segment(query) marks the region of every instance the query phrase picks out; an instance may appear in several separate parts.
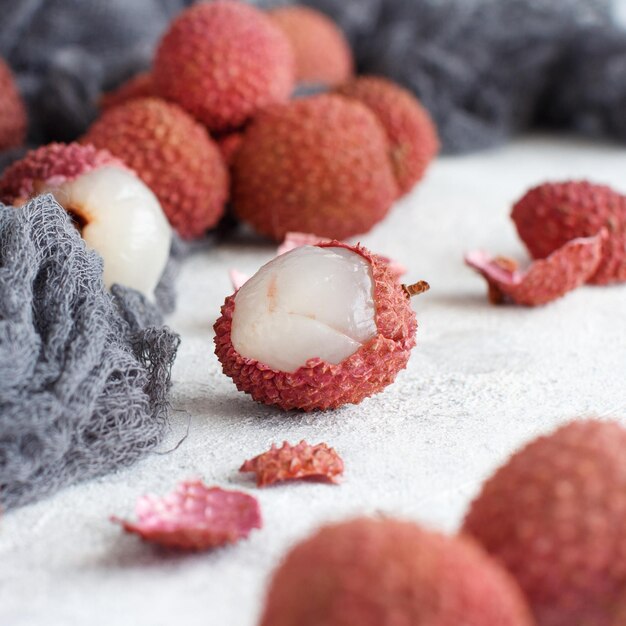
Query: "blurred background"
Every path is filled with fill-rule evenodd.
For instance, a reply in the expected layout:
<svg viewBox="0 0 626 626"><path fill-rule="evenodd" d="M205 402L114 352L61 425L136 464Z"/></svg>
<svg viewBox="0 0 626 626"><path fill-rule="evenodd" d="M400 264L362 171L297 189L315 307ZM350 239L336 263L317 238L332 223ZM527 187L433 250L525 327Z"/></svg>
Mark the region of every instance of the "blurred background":
<svg viewBox="0 0 626 626"><path fill-rule="evenodd" d="M626 137L626 0L374 0L307 0L303 2L332 16L348 36L359 72L385 75L408 87L420 98L436 120L445 153L474 151L499 144L529 127L553 128L623 141ZM150 65L155 44L174 15L192 2L181 0L0 0L0 53L13 69L29 109L29 145L58 140L69 141L80 135L97 115L99 96ZM290 4L286 0L256 0L263 7Z"/></svg>

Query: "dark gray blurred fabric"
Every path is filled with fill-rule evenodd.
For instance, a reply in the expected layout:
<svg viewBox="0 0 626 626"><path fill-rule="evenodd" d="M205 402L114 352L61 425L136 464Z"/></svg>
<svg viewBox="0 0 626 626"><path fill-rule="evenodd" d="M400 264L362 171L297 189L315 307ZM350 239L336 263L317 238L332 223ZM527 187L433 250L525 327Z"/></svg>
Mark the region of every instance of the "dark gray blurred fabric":
<svg viewBox="0 0 626 626"><path fill-rule="evenodd" d="M50 195L35 198L19 210L0 204L0 507L4 510L39 499L66 485L110 472L134 461L159 444L167 426L166 410L171 368L179 343L179 337L161 324L160 313L137 292L115 285L110 295L102 282L102 258L88 249L67 214Z"/></svg>
<svg viewBox="0 0 626 626"><path fill-rule="evenodd" d="M626 140L615 98L615 87L603 62L610 58L612 65L624 64L624 33L610 22L610 0L304 0L304 3L330 14L344 29L353 45L360 72L385 74L416 92L436 118L446 152L461 152L495 145L540 120L555 126L617 135ZM129 76L149 66L154 47L171 18L191 1L185 0L0 0L0 52L18 73L20 85L28 101L31 117L30 141L34 143L72 139L79 135L97 114L96 100L103 89L110 89ZM289 0L256 0L262 6L286 4Z"/></svg>

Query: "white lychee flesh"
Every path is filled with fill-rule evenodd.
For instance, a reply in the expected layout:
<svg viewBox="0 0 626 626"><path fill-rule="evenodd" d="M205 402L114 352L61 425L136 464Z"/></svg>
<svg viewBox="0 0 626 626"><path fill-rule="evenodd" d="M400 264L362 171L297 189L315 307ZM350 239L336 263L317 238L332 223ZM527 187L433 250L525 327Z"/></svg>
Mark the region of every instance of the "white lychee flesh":
<svg viewBox="0 0 626 626"><path fill-rule="evenodd" d="M154 292L168 259L171 242L171 229L158 200L151 190L131 172L115 166L106 166L57 185L48 182L37 190L41 193L52 193L57 201L77 219L81 233L88 247L96 251L102 256L104 263L103 279L107 287L118 284L136 289L152 300Z"/></svg>
<svg viewBox="0 0 626 626"><path fill-rule="evenodd" d="M309 360L316 357L333 364L340 363L377 335L371 264L358 253L339 247L303 246L276 258L264 266L240 288L236 295L231 330L231 340L234 348L241 356L256 360L278 371L294 372Z"/></svg>

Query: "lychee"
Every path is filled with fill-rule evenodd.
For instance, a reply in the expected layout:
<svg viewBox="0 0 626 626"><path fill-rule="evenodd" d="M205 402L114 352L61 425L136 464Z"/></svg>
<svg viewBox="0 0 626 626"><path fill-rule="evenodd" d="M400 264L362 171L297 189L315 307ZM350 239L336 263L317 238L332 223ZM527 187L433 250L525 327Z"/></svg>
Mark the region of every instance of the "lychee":
<svg viewBox="0 0 626 626"><path fill-rule="evenodd" d="M486 482L467 514L463 530L474 537L514 575L528 599L539 626L617 626L611 622L618 604L626 594L626 441L626 430L619 423L594 420L582 420L565 425L549 435L537 438L515 454Z"/></svg>
<svg viewBox="0 0 626 626"><path fill-rule="evenodd" d="M104 282L109 287L116 283L136 289L151 299L169 256L171 241L171 230L155 195L139 178L120 161L107 152L88 145L55 143L47 145L30 152L21 160L8 167L0 180L0 200L19 207L34 196L50 192L70 215L88 247L97 251L104 260Z"/></svg>
<svg viewBox="0 0 626 626"><path fill-rule="evenodd" d="M559 298L582 285L594 275L602 258L603 242L607 231L603 231L599 234L593 237L575 239L569 242L546 258L534 261L526 271L519 270L516 262L511 259L500 257L492 258L484 252L479 251L468 254L465 259L467 264L481 274L487 280L489 287L489 296L492 303L497 304L509 301L526 306L536 306L543 305Z"/></svg>
<svg viewBox="0 0 626 626"><path fill-rule="evenodd" d="M604 243L603 258L596 272L589 282L597 284L626 281L626 198L607 186L593 184L586 181L570 181L561 183L545 183L528 191L515 205L511 214L520 236L534 258L544 258L572 239L597 235L602 229L606 229L608 235Z"/></svg>
<svg viewBox="0 0 626 626"><path fill-rule="evenodd" d="M362 518L324 527L311 537L292 548L276 571L270 584L260 626L275 626L532 626L532 620L527 606L514 580L472 541L465 538L451 537L423 529L416 524L387 518L375 519Z"/></svg>
<svg viewBox="0 0 626 626"><path fill-rule="evenodd" d="M114 90L104 93L100 100L100 108L107 109L137 98L156 97L156 92L151 72L142 72L132 77L123 83Z"/></svg>
<svg viewBox="0 0 626 626"><path fill-rule="evenodd" d="M373 113L363 105L335 95L320 95L272 107L259 115L246 130L233 165L233 201L236 214L261 234L281 241L289 231L314 233L320 236L341 239L368 231L387 214L397 194L397 187L387 154L388 144L384 131Z"/></svg>
<svg viewBox="0 0 626 626"><path fill-rule="evenodd" d="M226 131L238 128L261 109L273 103L287 101L294 87L294 62L292 48L287 38L268 16L258 9L240 2L228 0L220 0L210 3L200 3L182 12L172 24L161 41L155 57L153 75L157 91L162 96L176 102L213 131Z"/></svg>
<svg viewBox="0 0 626 626"><path fill-rule="evenodd" d="M338 88L337 93L359 101L367 106L375 113L386 132L389 142L389 153L401 196L408 193L423 176L427 168L439 150L439 142L436 127L428 112L415 97L412 93L400 86L382 77L370 76L361 76Z"/></svg>
<svg viewBox="0 0 626 626"><path fill-rule="evenodd" d="M114 155L124 160L156 194L170 222L182 237L189 239L198 237L217 223L223 214L228 194L228 174L218 148L205 129L178 106L155 98L132 100L109 109L89 128L82 141L108 150Z"/></svg>
<svg viewBox="0 0 626 626"><path fill-rule="evenodd" d="M0 150L5 150L11 148L18 147L24 143L27 125L27 117L25 105L15 83L13 75L10 69L3 59L0 57Z"/></svg>
<svg viewBox="0 0 626 626"><path fill-rule="evenodd" d="M223 161L229 169L233 164L237 153L243 141L243 132L236 132L229 133L216 138L216 142L220 151Z"/></svg>
<svg viewBox="0 0 626 626"><path fill-rule="evenodd" d="M274 9L269 14L272 19L285 34L293 47L295 59L296 81L302 83L337 85L347 81L353 73L354 63L350 47L342 31L331 19L321 12L305 6L294 5Z"/></svg>
<svg viewBox="0 0 626 626"><path fill-rule="evenodd" d="M336 241L312 246L303 246L277 257L264 266L233 295L227 298L215 326L216 353L226 375L232 378L239 390L250 394L255 400L286 409L333 409L348 403L356 403L388 386L406 365L415 342L417 322L408 297L429 288L424 282L408 287L400 285L387 263L360 246L353 247Z"/></svg>

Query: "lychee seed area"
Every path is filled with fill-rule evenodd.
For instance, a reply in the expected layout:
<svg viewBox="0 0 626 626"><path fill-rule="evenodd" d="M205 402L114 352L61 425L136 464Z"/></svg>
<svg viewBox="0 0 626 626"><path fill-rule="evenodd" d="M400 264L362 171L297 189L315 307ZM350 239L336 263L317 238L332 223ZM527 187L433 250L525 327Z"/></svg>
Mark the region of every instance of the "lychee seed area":
<svg viewBox="0 0 626 626"><path fill-rule="evenodd" d="M329 363L339 364L378 334L371 264L360 254L341 247L302 246L273 260L262 268L236 293L231 335L233 346L241 356L261 362L278 371L294 372L312 358L319 358Z"/></svg>

